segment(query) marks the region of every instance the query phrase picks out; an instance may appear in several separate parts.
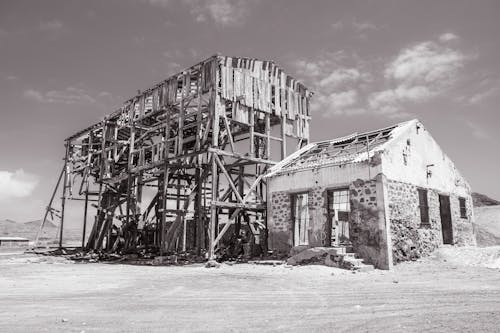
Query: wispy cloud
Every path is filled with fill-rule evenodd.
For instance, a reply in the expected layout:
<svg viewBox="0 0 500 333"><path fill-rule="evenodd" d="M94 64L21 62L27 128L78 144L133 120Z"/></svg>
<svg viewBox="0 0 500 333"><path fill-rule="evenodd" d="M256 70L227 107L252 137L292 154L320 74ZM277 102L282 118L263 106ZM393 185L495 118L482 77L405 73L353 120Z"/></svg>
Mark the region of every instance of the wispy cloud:
<svg viewBox="0 0 500 333"><path fill-rule="evenodd" d="M379 59L368 60L362 59L355 54L348 54L344 52L339 52L332 54L325 53L316 60L304 59L293 62L297 72L315 93L312 104L312 109L326 116L333 115L357 115L368 112L396 118L408 116L408 108L411 104L422 103L450 92L461 77L462 69L470 58L457 48L453 48L438 39L421 42L402 49L391 59L384 62Z"/></svg>
<svg viewBox="0 0 500 333"><path fill-rule="evenodd" d="M14 75L8 75L4 78L9 81L13 81L18 79L18 77Z"/></svg>
<svg viewBox="0 0 500 333"><path fill-rule="evenodd" d="M439 36L439 40L442 42L448 42L456 40L459 40L459 38L456 34L449 32L445 33L444 33Z"/></svg>
<svg viewBox="0 0 500 333"><path fill-rule="evenodd" d="M372 30L372 31L380 29L379 28L379 27L372 23L367 21L363 22L358 22L355 20L353 20L352 23L353 28L357 31L360 32L364 32Z"/></svg>
<svg viewBox="0 0 500 333"><path fill-rule="evenodd" d="M397 117L407 103L416 103L425 102L448 91L458 80L460 71L464 66L467 59L466 55L459 50L453 49L434 41L425 41L404 49L390 62L385 66L384 77L388 88L371 94L369 101L370 108L381 113Z"/></svg>
<svg viewBox="0 0 500 333"><path fill-rule="evenodd" d="M214 0L210 1L200 0L183 0L191 6L191 13L197 22L203 22L211 19L216 23L223 26L235 26L243 23L249 13L251 1L245 0Z"/></svg>
<svg viewBox="0 0 500 333"><path fill-rule="evenodd" d="M482 140L488 139L490 135L489 134L483 127L476 123L471 121L466 121L466 125L468 126L471 131L471 134L476 138Z"/></svg>
<svg viewBox="0 0 500 333"><path fill-rule="evenodd" d="M96 99L91 96L87 90L70 86L62 90L52 90L45 92L33 89L28 89L24 91L23 95L26 99L42 103L69 104L91 104L96 103Z"/></svg>
<svg viewBox="0 0 500 333"><path fill-rule="evenodd" d="M27 173L22 169L18 169L13 172L9 171L0 171L0 200L4 200L12 198L21 198L30 196L36 187L39 181L37 176Z"/></svg>
<svg viewBox="0 0 500 333"><path fill-rule="evenodd" d="M193 16L196 22L203 22L212 21L221 26L233 26L242 25L249 14L251 7L257 0L213 0L209 1L203 0L182 0L182 2L189 7L190 14ZM150 5L168 9L173 3L173 1L167 0L147 0Z"/></svg>
<svg viewBox="0 0 500 333"><path fill-rule="evenodd" d="M304 78L305 82L315 93L311 106L313 110L327 117L334 115L357 115L365 112L363 100L363 93L364 85L368 83L371 79L371 75L365 67L366 63L361 60L354 54L348 54L343 51L333 53L323 53L318 59L312 60L301 59L293 62L292 64L295 68L298 76Z"/></svg>
<svg viewBox="0 0 500 333"><path fill-rule="evenodd" d="M367 21L358 21L355 17L351 21L339 20L331 24L331 27L336 31L349 30L355 33L357 37L366 37L368 32L372 31L376 31L381 29L381 27L371 22Z"/></svg>
<svg viewBox="0 0 500 333"><path fill-rule="evenodd" d="M45 31L51 32L60 31L62 28L63 30L64 24L59 20L55 19L53 20L40 22L40 27L39 25L40 30Z"/></svg>

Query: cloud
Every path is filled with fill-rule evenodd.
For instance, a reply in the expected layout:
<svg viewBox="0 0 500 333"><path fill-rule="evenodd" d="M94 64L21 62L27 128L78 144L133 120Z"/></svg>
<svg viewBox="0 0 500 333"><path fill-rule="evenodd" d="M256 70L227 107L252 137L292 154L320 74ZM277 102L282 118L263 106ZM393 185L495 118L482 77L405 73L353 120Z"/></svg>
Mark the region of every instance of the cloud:
<svg viewBox="0 0 500 333"><path fill-rule="evenodd" d="M452 33L448 32L449 33L445 33L439 36L439 40L442 42L447 42L455 40L458 40L459 38L458 36Z"/></svg>
<svg viewBox="0 0 500 333"><path fill-rule="evenodd" d="M42 92L37 90L31 89L25 90L23 94L24 98L41 103L69 104L91 104L96 103L96 99L90 96L90 95L85 89L73 87L69 86L63 90L51 90L46 92Z"/></svg>
<svg viewBox="0 0 500 333"><path fill-rule="evenodd" d="M38 183L38 177L34 175L26 173L23 169L19 169L13 172L7 171L0 171L0 200L3 200L13 198L21 198L30 196L32 194Z"/></svg>
<svg viewBox="0 0 500 333"><path fill-rule="evenodd" d="M342 85L354 82L360 79L361 75L358 69L354 68L340 68L332 71L329 75L322 79L319 83L320 86L331 86L337 88Z"/></svg>
<svg viewBox="0 0 500 333"><path fill-rule="evenodd" d="M344 28L344 24L343 21L340 20L336 22L331 25L331 27L335 30L342 30Z"/></svg>
<svg viewBox="0 0 500 333"><path fill-rule="evenodd" d="M13 81L18 79L18 77L14 75L9 75L4 78L9 81Z"/></svg>
<svg viewBox="0 0 500 333"><path fill-rule="evenodd" d="M437 42L431 41L425 41L404 49L390 62L385 66L384 77L388 88L371 94L368 100L369 106L376 112L397 117L399 113L407 103L418 103L425 102L439 95L446 93L458 81L460 70L464 67L467 57L458 50L449 48Z"/></svg>
<svg viewBox="0 0 500 333"><path fill-rule="evenodd" d="M490 136L488 132L486 130L476 123L469 121L467 121L466 124L469 128L471 130L471 134L478 139L483 140L488 139Z"/></svg>
<svg viewBox="0 0 500 333"><path fill-rule="evenodd" d="M62 22L58 20L54 19L55 20L48 21L44 21L40 22L40 30L44 31L53 32L61 30L64 26Z"/></svg>
<svg viewBox="0 0 500 333"><path fill-rule="evenodd" d="M243 24L245 19L249 13L249 8L252 1L244 0L214 0L210 1L202 0L183 0L191 7L190 11L197 22L204 22L210 19L214 21L217 24L224 26L234 26Z"/></svg>
<svg viewBox="0 0 500 333"><path fill-rule="evenodd" d="M371 79L371 75L365 67L366 63L362 61L354 54L349 55L343 51L332 53L323 52L318 59L301 59L293 61L292 64L295 68L298 76L304 78L304 83L310 87L314 92L314 96L311 103L312 110L321 114L327 117L333 115L357 115L365 112L365 108L363 105L363 96L362 91L364 87Z"/></svg>
<svg viewBox="0 0 500 333"><path fill-rule="evenodd" d="M406 117L410 114L407 110L411 105L427 102L437 97L453 92L464 79L462 72L463 68L471 58L458 49L453 48L437 39L414 44L402 49L393 57L386 62L379 59L362 59L354 53L350 54L344 51L333 53L323 52L317 59L300 59L292 62L297 74L311 90L315 92L311 106L312 110L325 116L334 115L342 115L351 116L369 112L392 118ZM473 101L482 99L493 93L488 91L482 95L474 96Z"/></svg>
<svg viewBox="0 0 500 333"><path fill-rule="evenodd" d="M375 24L368 22L356 22L356 20L353 20L352 23L353 28L357 31L360 32L364 32L372 30L372 31L380 29Z"/></svg>
<svg viewBox="0 0 500 333"><path fill-rule="evenodd" d="M182 0L182 3L188 6L190 14L193 16L196 22L203 22L212 21L221 26L235 26L243 24L250 12L250 8L256 0L186 0ZM167 9L171 6L173 2L169 0L146 0L151 5Z"/></svg>
<svg viewBox="0 0 500 333"><path fill-rule="evenodd" d="M171 1L169 0L148 0L148 2L152 5L162 7L166 7L170 5L171 3Z"/></svg>
<svg viewBox="0 0 500 333"><path fill-rule="evenodd" d="M358 34L358 37L366 37L366 33L370 31L375 31L380 30L380 27L370 22L366 21L360 22L354 18L346 24L344 20L339 20L332 24L331 25L332 28L337 31L346 30L348 29Z"/></svg>

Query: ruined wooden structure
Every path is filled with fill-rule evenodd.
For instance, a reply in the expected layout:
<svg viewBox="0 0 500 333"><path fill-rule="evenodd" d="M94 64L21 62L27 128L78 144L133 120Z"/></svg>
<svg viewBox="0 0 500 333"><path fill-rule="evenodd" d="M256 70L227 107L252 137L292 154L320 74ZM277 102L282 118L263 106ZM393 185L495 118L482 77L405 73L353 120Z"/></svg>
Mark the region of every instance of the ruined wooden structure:
<svg viewBox="0 0 500 333"><path fill-rule="evenodd" d="M57 213L61 221L60 244L62 247L65 203L68 199L82 201L84 205L82 235L82 248L112 252L119 250L126 251L144 247L157 250L159 254L186 251L206 252L212 259L221 239L231 233L237 233L242 224L248 226L261 242L265 241L266 217L266 182L263 176L271 165L309 142L309 103L311 94L306 87L288 75L273 62L215 55L181 72L138 94L102 121L78 132L66 139L64 166L44 219L50 214ZM62 179L61 210L53 208L53 200ZM91 207L97 209L93 223L89 223L88 212Z"/></svg>

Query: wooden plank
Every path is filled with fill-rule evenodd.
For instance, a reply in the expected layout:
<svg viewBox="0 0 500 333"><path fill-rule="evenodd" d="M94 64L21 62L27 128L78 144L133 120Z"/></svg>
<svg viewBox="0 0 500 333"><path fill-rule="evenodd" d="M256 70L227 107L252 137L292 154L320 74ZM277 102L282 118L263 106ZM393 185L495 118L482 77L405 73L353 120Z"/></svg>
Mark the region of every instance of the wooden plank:
<svg viewBox="0 0 500 333"><path fill-rule="evenodd" d="M238 192L235 185L232 180L232 179L228 173L220 159L217 154L213 154L213 158L214 157L217 164L227 179L228 183L230 187L233 191L235 195L239 202L242 202L243 199L242 198Z"/></svg>

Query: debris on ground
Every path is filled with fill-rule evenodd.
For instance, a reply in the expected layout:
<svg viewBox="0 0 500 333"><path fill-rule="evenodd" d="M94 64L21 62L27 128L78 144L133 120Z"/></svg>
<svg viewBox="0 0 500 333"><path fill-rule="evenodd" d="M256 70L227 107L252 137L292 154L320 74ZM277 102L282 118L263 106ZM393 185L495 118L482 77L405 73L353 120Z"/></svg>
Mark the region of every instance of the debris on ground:
<svg viewBox="0 0 500 333"><path fill-rule="evenodd" d="M362 259L356 257L354 253L350 253L346 251L346 248L342 247L319 247L300 249L297 247L291 249L291 254L296 253L287 259L287 265L309 265L313 264L346 269L354 271L363 272L370 271L374 269L373 265L365 264Z"/></svg>

